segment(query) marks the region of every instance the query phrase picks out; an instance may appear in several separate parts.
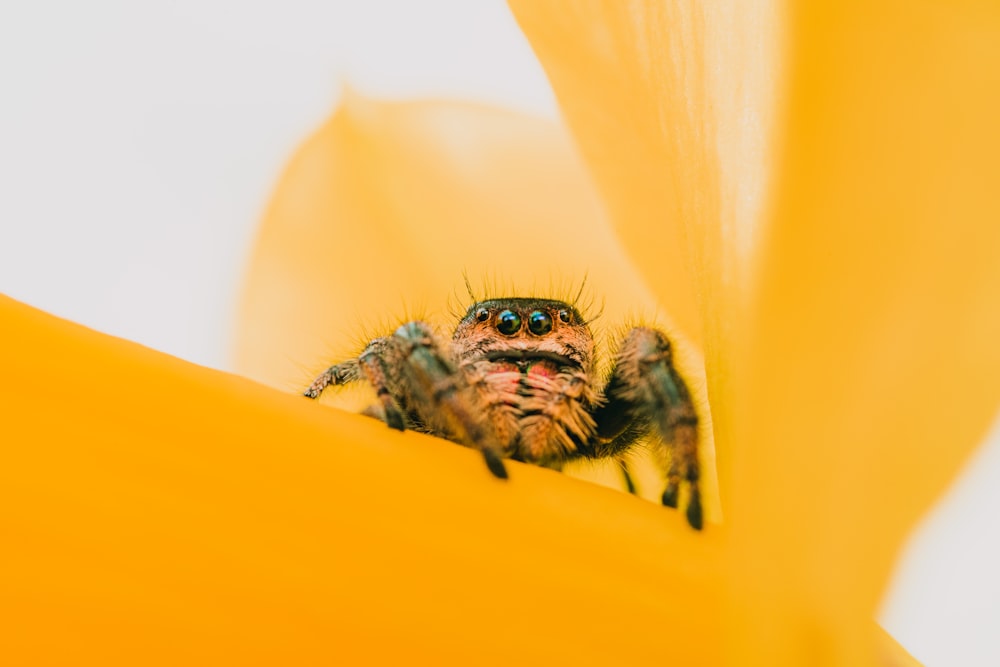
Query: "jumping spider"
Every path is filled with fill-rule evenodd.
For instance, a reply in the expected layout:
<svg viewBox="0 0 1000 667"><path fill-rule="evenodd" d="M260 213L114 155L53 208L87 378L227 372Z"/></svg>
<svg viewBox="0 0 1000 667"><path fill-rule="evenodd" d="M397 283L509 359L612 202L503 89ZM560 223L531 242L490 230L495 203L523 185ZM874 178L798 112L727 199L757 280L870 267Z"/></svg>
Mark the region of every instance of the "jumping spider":
<svg viewBox="0 0 1000 667"><path fill-rule="evenodd" d="M488 468L497 478L507 478L503 457L558 469L567 461L583 457L593 459L609 457L619 460L628 482L628 472L621 460L625 452L647 435L657 435L672 450L662 504L677 508L681 479L690 485L686 519L695 530L703 527L699 483L697 419L687 386L672 364L671 346L666 336L655 328L633 327L621 342L607 381L601 386L597 379L594 338L577 308L556 299L501 298L475 302L460 320L450 342L443 341L428 325L414 320L399 327L394 334L372 340L357 358L327 368L303 393L314 400L328 387L365 379L374 387L379 402L365 411L398 430L410 429L430 433L482 451Z"/></svg>

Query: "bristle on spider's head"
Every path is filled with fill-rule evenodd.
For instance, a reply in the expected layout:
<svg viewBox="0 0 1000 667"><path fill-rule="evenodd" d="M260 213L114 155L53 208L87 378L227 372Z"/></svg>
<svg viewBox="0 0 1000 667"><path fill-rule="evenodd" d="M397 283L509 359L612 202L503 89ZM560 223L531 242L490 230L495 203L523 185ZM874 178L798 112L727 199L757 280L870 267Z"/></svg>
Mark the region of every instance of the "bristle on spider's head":
<svg viewBox="0 0 1000 667"><path fill-rule="evenodd" d="M530 299L559 301L573 308L580 316L582 323L589 324L599 317L603 310L603 300L595 310L596 298L587 281L587 277L569 279L550 276L547 285L539 285L537 278L528 283L510 278L501 279L496 273L482 274L479 280L474 282L466 270L463 275L464 295L457 290L449 301L449 310L456 321L466 315L469 307L473 304L489 301L508 299Z"/></svg>

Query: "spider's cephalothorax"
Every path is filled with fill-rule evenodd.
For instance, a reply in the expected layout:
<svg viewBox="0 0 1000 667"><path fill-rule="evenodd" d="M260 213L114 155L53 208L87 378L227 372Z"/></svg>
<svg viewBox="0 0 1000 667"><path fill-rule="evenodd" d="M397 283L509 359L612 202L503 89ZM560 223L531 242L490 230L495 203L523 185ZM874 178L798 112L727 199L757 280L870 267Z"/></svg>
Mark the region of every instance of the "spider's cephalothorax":
<svg viewBox="0 0 1000 667"><path fill-rule="evenodd" d="M606 383L596 380L595 345L589 327L576 309L563 301L526 298L499 298L474 303L459 322L451 342L440 339L427 324L415 321L403 325L392 335L372 340L358 358L330 367L311 384L304 395L316 399L327 386L365 379L375 388L379 403L366 411L394 428L425 431L481 450L493 475L506 479L503 457L559 469L571 459L613 457L620 461L627 450L649 434L671 449L662 503L676 508L681 480L689 483L688 522L697 529L702 526L699 480L697 419L687 386L674 367L669 339L656 329L641 327L630 330L621 342Z"/></svg>

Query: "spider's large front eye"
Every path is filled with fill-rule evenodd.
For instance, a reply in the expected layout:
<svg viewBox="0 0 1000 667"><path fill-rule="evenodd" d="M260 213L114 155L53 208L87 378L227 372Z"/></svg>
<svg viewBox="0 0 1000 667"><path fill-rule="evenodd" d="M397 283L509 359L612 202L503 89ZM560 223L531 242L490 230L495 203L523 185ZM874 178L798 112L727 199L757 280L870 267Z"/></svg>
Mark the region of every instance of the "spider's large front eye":
<svg viewBox="0 0 1000 667"><path fill-rule="evenodd" d="M528 328L531 333L539 336L547 334L552 330L553 322L551 317L546 313L542 311L536 310L529 315Z"/></svg>
<svg viewBox="0 0 1000 667"><path fill-rule="evenodd" d="M508 336L515 334L521 327L521 320L520 316L510 310L504 310L498 315L496 327L499 332Z"/></svg>

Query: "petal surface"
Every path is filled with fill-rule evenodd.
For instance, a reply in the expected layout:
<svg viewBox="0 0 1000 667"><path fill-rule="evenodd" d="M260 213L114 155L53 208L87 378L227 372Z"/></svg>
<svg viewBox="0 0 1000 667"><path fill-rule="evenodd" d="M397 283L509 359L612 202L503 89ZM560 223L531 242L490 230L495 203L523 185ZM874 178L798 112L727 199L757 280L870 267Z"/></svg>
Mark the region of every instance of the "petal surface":
<svg viewBox="0 0 1000 667"><path fill-rule="evenodd" d="M0 468L0 591L0 612L5 620L0 650L9 664L175 665L180 664L653 664L664 657L663 633L674 635L668 651L685 665L717 665L722 581L721 531L693 532L675 514L635 498L532 466L511 463L509 483L492 479L477 453L427 436L395 433L371 419L327 409L235 376L213 371L74 325L0 296L5 345L0 346L3 464Z"/></svg>
<svg viewBox="0 0 1000 667"><path fill-rule="evenodd" d="M578 2L509 0L511 8L547 72L567 122L606 201L615 230L659 302L691 339L703 343L723 489L728 472L727 437L732 336L745 309L749 259L770 173L771 141L780 31L774 2Z"/></svg>
<svg viewBox="0 0 1000 667"><path fill-rule="evenodd" d="M990 350L981 346L968 356L969 373L951 414L974 416L958 436L965 444L955 448L941 430L924 429L919 440L932 448L915 466L907 449L916 428L935 418L935 390L918 379L933 366L939 374L954 370L916 352L922 341L950 351L954 328L981 344L995 336L995 321L982 311L998 292L987 267L995 263L995 184L986 157L995 153L996 62L988 44L996 29L983 4L949 9L924 7L899 22L891 5L853 5L825 16L813 7L787 16L773 3L714 4L655 2L565 4L511 0L510 4L549 74L565 115L606 198L616 227L658 297L682 314L678 321L695 322L694 308L671 302L678 266L657 267L652 246L637 239L657 236L669 248L685 247L704 322L707 367L724 499L754 521L740 526L733 551L734 579L758 587L749 599L733 602L731 664L814 664L821 655L834 665L873 660L869 619L900 540L981 435L996 406L995 391L980 379L996 375L992 357L979 368L971 361ZM765 192L772 186L778 204L764 259L755 256ZM909 420L906 406L885 400L901 387L924 398L923 420ZM790 20L792 79L783 79L783 22ZM981 244L973 250L947 233L953 203L966 239ZM952 298L942 311L919 308L926 294ZM796 123L770 138L776 107ZM754 260L765 274L763 298L753 294ZM875 314L875 322L855 319L854 306ZM942 267L935 255L938 245L955 265ZM973 261L972 273L956 272L967 257ZM908 479L896 490L894 481L901 466ZM785 149L774 177L775 146ZM639 201L649 205L646 217L633 211ZM630 164L643 172L629 179ZM892 24L890 40L878 36ZM778 108L782 94L794 98ZM803 328L802 313L814 322Z"/></svg>
<svg viewBox="0 0 1000 667"><path fill-rule="evenodd" d="M796 3L790 19L790 76L782 155L775 181L774 213L759 260L758 292L738 382L741 416L736 422L731 501L735 579L758 582L772 604L746 619L745 601L736 604L732 661L758 655L762 664L870 664L870 636L864 622L874 611L903 540L983 437L1000 404L1000 204L1000 173L996 168L1000 135L1000 12L994 3ZM817 662L815 648L822 647L826 662Z"/></svg>

